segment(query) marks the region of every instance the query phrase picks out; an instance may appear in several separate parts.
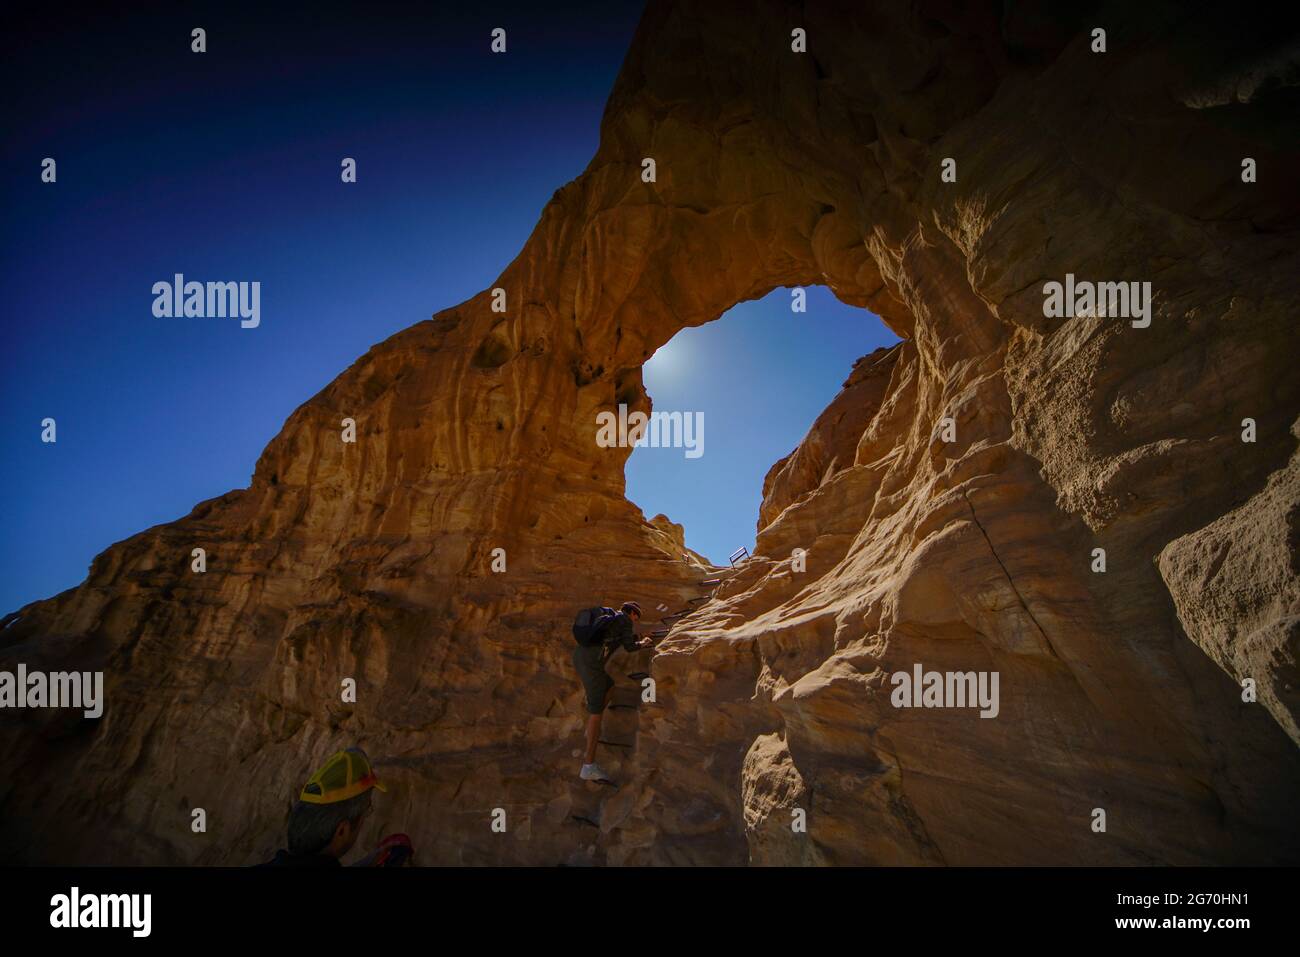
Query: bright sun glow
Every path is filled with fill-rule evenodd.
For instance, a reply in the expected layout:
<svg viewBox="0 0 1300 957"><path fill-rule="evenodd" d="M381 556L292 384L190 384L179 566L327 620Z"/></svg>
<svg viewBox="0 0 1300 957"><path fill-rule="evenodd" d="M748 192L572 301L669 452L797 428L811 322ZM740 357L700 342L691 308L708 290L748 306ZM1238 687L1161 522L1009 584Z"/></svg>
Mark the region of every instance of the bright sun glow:
<svg viewBox="0 0 1300 957"><path fill-rule="evenodd" d="M657 350L645 364L644 369L647 376L661 377L666 376L674 376L682 372L686 363L688 350L679 339L675 337Z"/></svg>

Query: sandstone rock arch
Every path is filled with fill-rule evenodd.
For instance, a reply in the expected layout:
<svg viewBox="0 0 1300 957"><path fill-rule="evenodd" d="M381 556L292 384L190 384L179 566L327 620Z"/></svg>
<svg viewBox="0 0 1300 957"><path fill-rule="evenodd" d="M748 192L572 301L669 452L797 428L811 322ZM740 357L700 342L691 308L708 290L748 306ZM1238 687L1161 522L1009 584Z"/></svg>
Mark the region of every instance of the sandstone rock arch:
<svg viewBox="0 0 1300 957"><path fill-rule="evenodd" d="M81 586L6 619L2 658L107 670L110 706L96 728L55 716L3 731L13 773L0 789L5 855L22 860L248 863L275 843L294 784L341 737L363 744L396 784L379 822L408 829L440 863L1167 863L1296 861L1295 528L1297 383L1289 368L1296 267L1296 140L1285 92L1257 82L1242 101L1210 106L1255 54L1224 17L1168 5L1105 9L1111 45L1104 61L1088 51L1084 18L1059 7L981 7L964 14L933 5L654 4L649 6L608 104L597 154L581 177L556 192L523 250L492 285L507 290L507 313L491 312L489 290L377 345L292 415L258 461L251 484L104 551ZM819 431L769 477L756 556L653 659L659 704L638 714L624 788L592 809L568 782L579 715L562 625L588 595L629 593L684 602L705 570L685 561L671 524L648 522L621 495L625 450L595 448L595 412L644 397L639 366L676 332L780 286L817 284L878 314L905 341L864 361L839 399L864 421L857 435ZM891 709L884 677L919 660L928 667L1000 670L1004 699L1000 718ZM1065 273L1157 283L1157 318L1145 331L1111 319L1044 320L1040 285ZM835 446L833 475L802 466L816 442ZM355 709L333 703L344 674L364 689ZM490 809L504 806L514 824L504 841L487 829ZM1242 155L1273 172L1247 188L1237 176ZM190 835L187 807L207 806L213 831ZM1262 704L1242 705L1236 680L1258 676ZM1242 447L1236 423L1250 414L1261 439ZM193 546L208 549L208 574L187 573ZM790 808L808 810L809 835L790 833ZM808 548L807 575L789 572L792 547ZM958 440L937 442L933 425L953 416ZM808 29L809 54L790 52L792 27ZM341 418L357 420L358 444L338 442ZM941 158L957 158L957 183L938 180ZM1108 809L1108 834L1090 831L1090 811ZM1110 556L1105 576L1087 569L1096 546ZM491 574L488 554L501 547L510 572ZM657 182L640 181L644 157L656 158Z"/></svg>

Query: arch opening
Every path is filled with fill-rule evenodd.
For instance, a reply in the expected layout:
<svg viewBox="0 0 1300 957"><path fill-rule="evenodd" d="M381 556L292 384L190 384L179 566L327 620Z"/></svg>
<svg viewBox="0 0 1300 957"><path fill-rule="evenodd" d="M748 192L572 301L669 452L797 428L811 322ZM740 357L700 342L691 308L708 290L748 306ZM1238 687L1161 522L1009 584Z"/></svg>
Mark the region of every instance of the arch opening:
<svg viewBox="0 0 1300 957"><path fill-rule="evenodd" d="M642 382L658 423L652 423L625 463L626 496L649 518L663 515L684 528L686 546L715 564L726 564L730 555L741 548L753 554L765 501L765 481L792 455L851 378L857 360L901 341L879 317L867 310L840 302L826 286L777 288L761 298L737 304L713 322L680 330L642 366Z"/></svg>

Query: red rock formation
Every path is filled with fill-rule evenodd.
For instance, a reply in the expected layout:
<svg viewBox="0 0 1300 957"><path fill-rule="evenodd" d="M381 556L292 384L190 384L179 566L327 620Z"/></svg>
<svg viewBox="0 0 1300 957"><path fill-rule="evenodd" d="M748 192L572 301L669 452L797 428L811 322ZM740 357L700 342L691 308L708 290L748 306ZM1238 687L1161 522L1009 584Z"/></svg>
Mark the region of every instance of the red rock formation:
<svg viewBox="0 0 1300 957"><path fill-rule="evenodd" d="M1082 18L1055 4L958 9L947 4L655 4L648 8L606 109L599 150L584 175L556 192L519 257L500 275L508 312L492 313L488 291L378 345L294 413L260 458L251 484L106 550L81 586L6 619L0 664L105 669L109 703L97 725L58 712L5 718L1 834L7 860L249 863L280 843L288 802L312 766L338 745L360 743L392 782L373 826L410 832L428 863L1094 863L1293 862L1300 857L1296 688L1297 378L1290 367L1298 280L1295 101L1267 73L1274 31L1175 3L1106 8ZM626 450L595 445L595 415L622 402L646 410L640 365L675 333L779 286L820 283L878 314L906 341L860 362L840 396L766 482L756 555L627 672L649 668L657 700L612 712L606 729L621 790L575 782L582 713L566 625L594 597L682 607L708 571L667 521L648 522L622 495ZM889 675L916 665L1000 673L1001 713L893 708ZM1152 282L1156 303L1148 329L1114 318L1045 319L1042 285L1065 277ZM191 834L189 808L208 810L209 833ZM358 681L356 706L339 703L342 677ZM1108 52L1089 51L1091 27L1108 29ZM207 574L188 571L193 547L208 549ZM791 28L807 29L809 53L791 52ZM1259 703L1242 703L1239 680L1258 681ZM1259 182L1241 182L1242 157L1257 159ZM490 831L492 808L507 810L507 834ZM356 445L339 440L344 417L357 421ZM943 158L957 159L957 182L940 181ZM656 159L657 182L641 181L642 158ZM1258 423L1254 444L1240 441L1242 418ZM1106 549L1107 572L1090 571L1094 548ZM1107 810L1107 832L1092 832L1093 808ZM507 571L491 571L494 548L505 548Z"/></svg>

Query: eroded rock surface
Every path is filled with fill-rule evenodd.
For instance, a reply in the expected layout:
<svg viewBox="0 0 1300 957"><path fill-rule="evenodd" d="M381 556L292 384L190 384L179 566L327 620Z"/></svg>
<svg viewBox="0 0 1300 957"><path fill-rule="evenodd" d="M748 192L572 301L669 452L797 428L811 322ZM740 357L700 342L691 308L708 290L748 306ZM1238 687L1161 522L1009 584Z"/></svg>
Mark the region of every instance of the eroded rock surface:
<svg viewBox="0 0 1300 957"><path fill-rule="evenodd" d="M98 724L55 712L4 715L0 843L8 861L252 863L280 845L288 802L317 761L343 744L363 745L392 783L371 827L410 832L428 863L1108 863L1297 862L1297 440L1300 382L1292 367L1299 286L1296 96L1276 58L1289 36L1250 17L1162 3L1091 8L1085 17L1060 4L747 4L650 4L607 106L598 153L581 177L556 192L523 250L494 283L509 294L504 316L485 292L379 344L295 412L259 459L251 484L105 550L82 585L5 620L0 666L105 669L109 704ZM720 583L668 520L647 521L622 495L626 449L596 446L595 415L623 403L648 410L639 367L676 333L780 286L818 284L880 315L905 341L863 360L799 448L768 475L756 553ZM709 592L654 651L622 659L602 760L625 781L617 792L575 780L583 716L566 627L579 606L629 597L674 610ZM1115 318L1045 319L1042 285L1066 277L1154 284L1150 327ZM925 669L1000 673L1000 713L892 707L890 674ZM190 808L208 809L209 833L190 833ZM358 704L340 704L341 678L358 680ZM208 549L207 574L189 572L193 547ZM1088 49L1094 25L1108 29L1107 53ZM790 51L792 28L807 29L808 54ZM1243 156L1258 161L1258 183L1241 182ZM340 442L342 418L357 420L357 444ZM1259 683L1259 703L1242 703L1241 679ZM491 833L492 809L507 810L508 834ZM655 702L640 695L639 671L654 677ZM641 181L642 158L656 159L657 182ZM956 159L956 183L939 179L946 157ZM1241 441L1242 419L1255 420L1257 441Z"/></svg>

